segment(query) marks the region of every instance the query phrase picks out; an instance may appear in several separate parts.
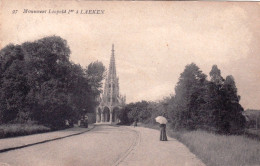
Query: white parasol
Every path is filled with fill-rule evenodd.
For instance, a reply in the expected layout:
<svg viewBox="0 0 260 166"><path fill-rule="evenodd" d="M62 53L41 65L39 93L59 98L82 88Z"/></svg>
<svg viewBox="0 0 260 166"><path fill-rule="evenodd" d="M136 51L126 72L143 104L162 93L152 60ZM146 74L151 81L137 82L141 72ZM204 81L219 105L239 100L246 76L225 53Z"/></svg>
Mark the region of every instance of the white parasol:
<svg viewBox="0 0 260 166"><path fill-rule="evenodd" d="M168 122L166 118L162 116L159 116L155 118L156 122L160 123L161 124L166 124Z"/></svg>

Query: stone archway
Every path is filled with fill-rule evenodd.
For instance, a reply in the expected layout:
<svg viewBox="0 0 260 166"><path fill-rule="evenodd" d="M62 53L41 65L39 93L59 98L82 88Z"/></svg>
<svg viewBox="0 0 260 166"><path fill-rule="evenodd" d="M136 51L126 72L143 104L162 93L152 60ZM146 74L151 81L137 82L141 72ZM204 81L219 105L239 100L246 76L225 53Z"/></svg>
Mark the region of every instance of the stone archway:
<svg viewBox="0 0 260 166"><path fill-rule="evenodd" d="M104 116L103 121L104 122L109 122L110 120L110 109L108 107L104 107L103 114L103 118Z"/></svg>
<svg viewBox="0 0 260 166"><path fill-rule="evenodd" d="M119 121L119 109L120 108L116 107L114 108L113 109L112 122L118 123Z"/></svg>

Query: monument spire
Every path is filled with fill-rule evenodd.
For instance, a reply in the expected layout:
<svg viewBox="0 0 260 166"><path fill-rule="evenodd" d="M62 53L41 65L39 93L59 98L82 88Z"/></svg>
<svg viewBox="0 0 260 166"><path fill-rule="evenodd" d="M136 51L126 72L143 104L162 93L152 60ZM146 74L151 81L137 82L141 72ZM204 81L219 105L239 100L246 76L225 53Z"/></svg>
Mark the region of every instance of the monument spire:
<svg viewBox="0 0 260 166"><path fill-rule="evenodd" d="M112 44L112 55L114 55L114 44Z"/></svg>
<svg viewBox="0 0 260 166"><path fill-rule="evenodd" d="M114 44L112 44L112 48L111 52L112 50L111 55L109 69L109 74L111 78L116 78L116 74L115 59L115 55Z"/></svg>
<svg viewBox="0 0 260 166"><path fill-rule="evenodd" d="M113 43L112 46L110 61L107 78L106 78L105 82L104 91L102 97L102 101L98 107L97 106L96 115L96 122L99 123L103 123L107 122L111 124L112 123L118 123L119 121L118 115L119 113L119 108L121 108L124 103L125 99L123 97L121 100L119 93L119 79L116 74L115 54L114 45Z"/></svg>

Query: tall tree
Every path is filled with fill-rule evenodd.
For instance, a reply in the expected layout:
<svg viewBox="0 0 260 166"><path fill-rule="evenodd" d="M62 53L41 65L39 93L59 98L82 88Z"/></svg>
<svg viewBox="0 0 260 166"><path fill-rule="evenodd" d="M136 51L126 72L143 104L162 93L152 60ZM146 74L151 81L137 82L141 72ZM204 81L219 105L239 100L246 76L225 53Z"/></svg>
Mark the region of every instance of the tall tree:
<svg viewBox="0 0 260 166"><path fill-rule="evenodd" d="M237 90L233 76L227 76L225 80L221 75L221 72L216 65L213 65L210 75L211 78L209 84L208 82L206 97L207 104L205 105L205 109L207 109L209 114L208 124L211 128L219 133L227 134L240 132L243 128L245 124L245 120L242 114L243 109L239 103L240 98L237 94Z"/></svg>
<svg viewBox="0 0 260 166"><path fill-rule="evenodd" d="M242 106L240 105L239 100L240 102L240 97L237 93L237 90L233 76L229 75L230 76L227 76L223 86L223 90L225 91L225 102L226 118L225 120L229 122L225 127L225 129L224 131L228 133L237 133L242 132L245 126L245 118L242 114L244 110Z"/></svg>
<svg viewBox="0 0 260 166"><path fill-rule="evenodd" d="M226 125L223 122L223 118L225 115L225 104L224 106L225 95L223 89L224 80L222 76L221 77L221 73L220 69L218 69L217 65L213 65L211 70L210 73L210 80L207 85L206 102L205 108L208 112L208 114L207 123L209 127L208 129L210 130L214 130L221 131L222 125Z"/></svg>
<svg viewBox="0 0 260 166"><path fill-rule="evenodd" d="M175 127L179 128L194 129L199 128L205 117L203 115L201 106L205 103L204 98L204 94L206 90L206 75L202 73L202 72L196 64L192 63L192 64L186 66L184 71L180 76L179 81L176 86L175 89L175 102L173 118L173 122L175 123Z"/></svg>

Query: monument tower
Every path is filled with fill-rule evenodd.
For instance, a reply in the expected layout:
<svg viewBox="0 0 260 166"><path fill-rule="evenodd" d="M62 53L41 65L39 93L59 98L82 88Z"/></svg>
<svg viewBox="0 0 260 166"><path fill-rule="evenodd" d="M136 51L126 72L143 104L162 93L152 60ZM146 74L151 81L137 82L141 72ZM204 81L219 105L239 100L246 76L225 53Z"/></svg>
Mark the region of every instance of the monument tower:
<svg viewBox="0 0 260 166"><path fill-rule="evenodd" d="M125 97L122 97L119 92L119 79L117 76L116 72L115 55L114 45L113 43L112 47L109 67L107 76L105 80L104 89L103 93L100 100L100 103L96 110L96 123L105 123L110 124L119 122L118 115L119 112L125 102Z"/></svg>

